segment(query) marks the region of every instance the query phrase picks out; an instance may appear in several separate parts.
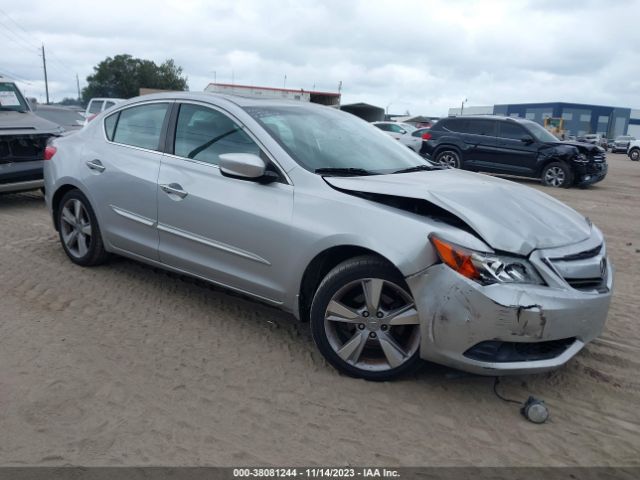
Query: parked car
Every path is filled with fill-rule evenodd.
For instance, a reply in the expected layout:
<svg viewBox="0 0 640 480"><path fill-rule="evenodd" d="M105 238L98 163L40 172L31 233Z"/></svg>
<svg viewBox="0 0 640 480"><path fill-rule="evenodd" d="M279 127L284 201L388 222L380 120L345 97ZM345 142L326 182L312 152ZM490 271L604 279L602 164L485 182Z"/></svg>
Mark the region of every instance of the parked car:
<svg viewBox="0 0 640 480"><path fill-rule="evenodd" d="M388 121L390 122L373 122L374 126L383 131L393 138L399 141L404 145L416 152L420 152L422 145L422 139L411 135L416 129L410 125L402 123L394 122Z"/></svg>
<svg viewBox="0 0 640 480"><path fill-rule="evenodd" d="M344 373L372 380L390 379L414 367L421 358L486 375L541 372L563 365L602 331L612 294L613 274L602 233L590 220L562 203L534 189L494 177L436 167L371 125L339 110L319 105L199 93L173 92L134 98L101 114L79 133L52 141L45 164L46 198L63 250L72 262L85 267L100 264L114 253L215 283L291 312L302 321L310 321L314 341L328 362Z"/></svg>
<svg viewBox="0 0 640 480"><path fill-rule="evenodd" d="M628 147L627 153L629 157L632 161L639 161L640 159L640 140L631 140Z"/></svg>
<svg viewBox="0 0 640 480"><path fill-rule="evenodd" d="M43 184L43 161L46 143L50 137L62 134L63 128L56 124L34 114L30 104L22 94L14 82L4 77L0 77L0 193L26 191L41 188Z"/></svg>
<svg viewBox="0 0 640 480"><path fill-rule="evenodd" d="M437 163L446 167L534 178L540 178L544 185L555 187L586 186L603 180L607 172L606 153L601 147L585 143L561 141L537 123L521 118L484 115L482 116L453 117L440 120L430 130L430 139L424 142L421 153L430 157Z"/></svg>
<svg viewBox="0 0 640 480"><path fill-rule="evenodd" d="M611 147L611 152L613 153L622 152L626 153L628 150L630 142L636 140L635 137L625 135L621 136L617 136Z"/></svg>
<svg viewBox="0 0 640 480"><path fill-rule="evenodd" d="M118 98L92 98L87 105L84 115L85 118L84 125L88 124L92 120L100 113L114 106L119 103L123 102L125 100Z"/></svg>
<svg viewBox="0 0 640 480"><path fill-rule="evenodd" d="M604 148L606 151L607 145L607 139L603 136L600 134L588 134L583 136L583 141L586 143L597 145Z"/></svg>

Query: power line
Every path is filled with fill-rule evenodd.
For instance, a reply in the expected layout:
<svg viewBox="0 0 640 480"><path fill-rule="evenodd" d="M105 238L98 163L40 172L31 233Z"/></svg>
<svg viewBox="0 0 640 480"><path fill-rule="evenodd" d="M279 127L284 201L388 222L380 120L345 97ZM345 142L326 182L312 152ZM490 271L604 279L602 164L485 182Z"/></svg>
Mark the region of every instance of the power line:
<svg viewBox="0 0 640 480"><path fill-rule="evenodd" d="M32 47L37 49L39 48L36 44L31 44L30 37L32 34L25 29L16 21L4 11L5 10L0 9L0 12L21 30L26 34L26 39L30 39L26 42L32 45Z"/></svg>
<svg viewBox="0 0 640 480"><path fill-rule="evenodd" d="M0 26L4 27L7 30L0 30L3 34L7 38L17 45L32 53L36 53L37 49L34 48L29 44L23 40L18 36L3 23L0 20ZM13 36L8 35L10 32Z"/></svg>

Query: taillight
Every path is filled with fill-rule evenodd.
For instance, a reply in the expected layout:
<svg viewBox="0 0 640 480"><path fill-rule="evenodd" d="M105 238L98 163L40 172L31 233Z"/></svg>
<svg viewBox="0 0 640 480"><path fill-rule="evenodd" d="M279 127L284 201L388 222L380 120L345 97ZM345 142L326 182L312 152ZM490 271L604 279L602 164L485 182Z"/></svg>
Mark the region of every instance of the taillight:
<svg viewBox="0 0 640 480"><path fill-rule="evenodd" d="M97 115L98 114L93 114L88 117L87 118L87 122L89 122L93 120Z"/></svg>
<svg viewBox="0 0 640 480"><path fill-rule="evenodd" d="M429 140L433 137L432 136L429 132L426 132L422 134L422 139L425 140Z"/></svg>
<svg viewBox="0 0 640 480"><path fill-rule="evenodd" d="M56 147L50 145L46 147L44 151L44 160L50 160L53 158L57 151Z"/></svg>

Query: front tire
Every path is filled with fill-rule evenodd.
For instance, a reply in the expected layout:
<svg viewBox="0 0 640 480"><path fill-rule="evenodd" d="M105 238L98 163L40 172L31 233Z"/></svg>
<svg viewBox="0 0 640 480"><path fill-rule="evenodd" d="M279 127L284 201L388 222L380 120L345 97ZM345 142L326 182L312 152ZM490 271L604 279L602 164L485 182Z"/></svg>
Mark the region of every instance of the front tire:
<svg viewBox="0 0 640 480"><path fill-rule="evenodd" d="M311 308L311 332L317 347L330 364L340 371L350 376L376 381L393 379L413 369L419 363L420 331L418 313L403 277L395 268L384 261L373 256L361 256L342 262L328 273L316 291Z"/></svg>
<svg viewBox="0 0 640 480"><path fill-rule="evenodd" d="M629 152L629 156L632 161L639 161L640 159L640 149L636 148L637 149L634 149Z"/></svg>
<svg viewBox="0 0 640 480"><path fill-rule="evenodd" d="M573 179L572 173L569 167L566 163L557 161L558 162L552 162L545 166L541 175L541 181L546 186L558 188L568 188L571 186Z"/></svg>
<svg viewBox="0 0 640 480"><path fill-rule="evenodd" d="M460 157L459 153L455 150L448 149L446 150L440 151L436 157L436 163L446 168L461 168L461 164Z"/></svg>
<svg viewBox="0 0 640 480"><path fill-rule="evenodd" d="M104 263L108 258L108 254L104 248L101 233L96 216L87 198L78 190L71 190L64 195L59 204L57 212L57 222L60 240L64 250L71 261L82 266L94 266Z"/></svg>

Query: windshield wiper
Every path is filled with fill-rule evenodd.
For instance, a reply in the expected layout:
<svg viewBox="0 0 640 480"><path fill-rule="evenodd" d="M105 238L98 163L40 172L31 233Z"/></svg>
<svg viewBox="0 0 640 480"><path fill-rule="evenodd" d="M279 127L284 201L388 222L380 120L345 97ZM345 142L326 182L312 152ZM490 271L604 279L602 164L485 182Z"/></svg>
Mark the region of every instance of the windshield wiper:
<svg viewBox="0 0 640 480"><path fill-rule="evenodd" d="M344 175L362 176L373 175L378 175L378 173L370 171L365 169L359 168L351 168L353 167L346 168L331 167L327 168L319 168L315 170L315 173L320 174L335 175L339 176Z"/></svg>
<svg viewBox="0 0 640 480"><path fill-rule="evenodd" d="M424 164L425 165L419 165L399 170L393 172L394 174L405 173L415 172L422 171L428 171L440 169L438 166L432 166Z"/></svg>

